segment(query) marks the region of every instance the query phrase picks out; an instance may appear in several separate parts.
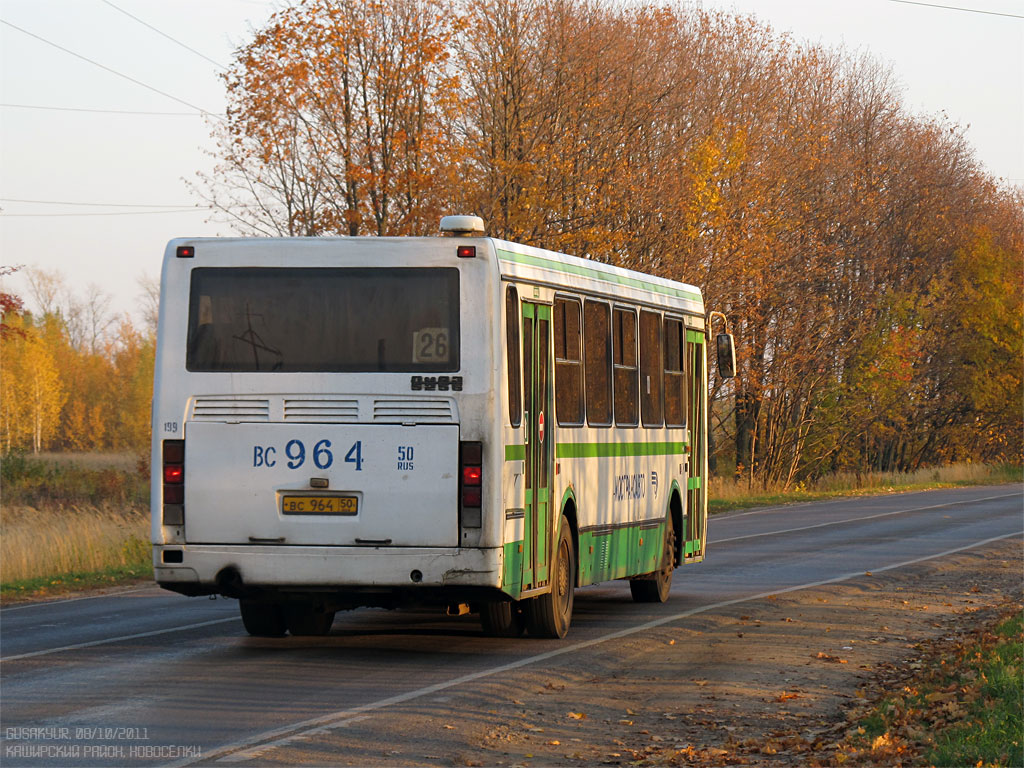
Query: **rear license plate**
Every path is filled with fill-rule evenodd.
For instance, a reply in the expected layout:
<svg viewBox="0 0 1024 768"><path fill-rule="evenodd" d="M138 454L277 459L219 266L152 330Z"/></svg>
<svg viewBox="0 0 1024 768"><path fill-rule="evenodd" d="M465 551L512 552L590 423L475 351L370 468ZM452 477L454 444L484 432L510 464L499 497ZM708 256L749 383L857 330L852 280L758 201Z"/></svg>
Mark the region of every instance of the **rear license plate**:
<svg viewBox="0 0 1024 768"><path fill-rule="evenodd" d="M327 496L301 495L284 495L282 503L282 514L327 515L356 515L358 503L356 496L339 496L331 495Z"/></svg>

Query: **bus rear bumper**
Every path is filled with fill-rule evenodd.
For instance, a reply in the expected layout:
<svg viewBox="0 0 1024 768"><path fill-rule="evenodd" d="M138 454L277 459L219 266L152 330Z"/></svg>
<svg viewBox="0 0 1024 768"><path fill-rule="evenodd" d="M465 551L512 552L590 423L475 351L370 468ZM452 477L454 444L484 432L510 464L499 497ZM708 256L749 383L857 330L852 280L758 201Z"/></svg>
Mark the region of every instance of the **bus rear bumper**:
<svg viewBox="0 0 1024 768"><path fill-rule="evenodd" d="M499 588L501 584L502 549L452 549L353 547L302 547L203 545L153 545L155 581L165 588L187 594L228 594L253 590L276 589L301 591L312 590L461 588L466 587Z"/></svg>

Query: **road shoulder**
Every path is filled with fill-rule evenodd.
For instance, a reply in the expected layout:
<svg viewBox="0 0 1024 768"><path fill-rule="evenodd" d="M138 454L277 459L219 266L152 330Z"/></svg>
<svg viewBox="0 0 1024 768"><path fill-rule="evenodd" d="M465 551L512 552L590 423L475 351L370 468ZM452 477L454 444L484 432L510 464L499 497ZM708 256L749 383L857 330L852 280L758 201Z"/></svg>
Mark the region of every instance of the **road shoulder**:
<svg viewBox="0 0 1024 768"><path fill-rule="evenodd" d="M567 654L536 668L528 667L385 710L252 756L261 765L319 764L512 766L516 765L743 764L804 765L816 758L808 749L838 739L854 715L898 683L898 670L915 671L932 644L997 615L1006 605L1021 598L1021 541L1009 539L956 555L878 574L867 574L845 582L786 593L702 613L646 633L603 643L583 655Z"/></svg>

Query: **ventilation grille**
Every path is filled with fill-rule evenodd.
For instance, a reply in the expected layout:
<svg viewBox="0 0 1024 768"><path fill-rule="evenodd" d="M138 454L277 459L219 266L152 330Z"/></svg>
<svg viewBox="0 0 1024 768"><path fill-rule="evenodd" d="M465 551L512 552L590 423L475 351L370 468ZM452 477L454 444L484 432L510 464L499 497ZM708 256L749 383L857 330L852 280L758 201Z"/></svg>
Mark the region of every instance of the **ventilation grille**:
<svg viewBox="0 0 1024 768"><path fill-rule="evenodd" d="M455 422L451 401L446 399L413 399L409 400L389 399L379 399L374 401L373 414L373 422L378 423L403 423L407 422L422 423L451 423Z"/></svg>
<svg viewBox="0 0 1024 768"><path fill-rule="evenodd" d="M269 400L265 399L246 398L197 397L194 402L192 414L192 419L196 421L231 422L268 422L270 418Z"/></svg>
<svg viewBox="0 0 1024 768"><path fill-rule="evenodd" d="M357 399L323 398L284 398L284 420L294 422L339 423L349 423L358 421L359 411L359 404Z"/></svg>

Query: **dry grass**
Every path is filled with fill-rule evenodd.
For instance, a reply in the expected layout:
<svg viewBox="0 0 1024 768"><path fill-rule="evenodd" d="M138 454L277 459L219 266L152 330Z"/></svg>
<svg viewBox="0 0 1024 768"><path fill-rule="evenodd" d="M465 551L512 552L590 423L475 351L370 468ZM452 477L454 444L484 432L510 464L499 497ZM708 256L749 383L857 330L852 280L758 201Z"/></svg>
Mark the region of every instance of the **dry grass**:
<svg viewBox="0 0 1024 768"><path fill-rule="evenodd" d="M755 482L752 488L747 479L736 479L712 476L709 481L709 494L712 499L725 502L742 501L753 497L790 496L798 499L801 494L833 494L904 489L950 485L967 485L1021 481L1021 468L968 463L961 463L940 467L927 468L908 473L889 472L841 473L825 476L812 483L798 483L785 490L781 483L767 486Z"/></svg>
<svg viewBox="0 0 1024 768"><path fill-rule="evenodd" d="M11 454L0 458L0 501L5 509L32 508L38 509L103 508L112 507L126 509L144 506L148 502L150 485L148 467L140 466L139 460L130 454L97 454L80 453L76 454Z"/></svg>
<svg viewBox="0 0 1024 768"><path fill-rule="evenodd" d="M148 458L135 452L72 452L42 452L28 457L39 461L50 463L62 467L74 466L87 470L113 469L128 472L135 472L141 458L148 461Z"/></svg>
<svg viewBox="0 0 1024 768"><path fill-rule="evenodd" d="M148 510L137 508L128 510L87 506L74 506L37 509L29 507L9 508L5 506L0 522L0 581L6 584L22 580L48 577L65 573L101 571L118 566L145 566L150 560L150 527Z"/></svg>

